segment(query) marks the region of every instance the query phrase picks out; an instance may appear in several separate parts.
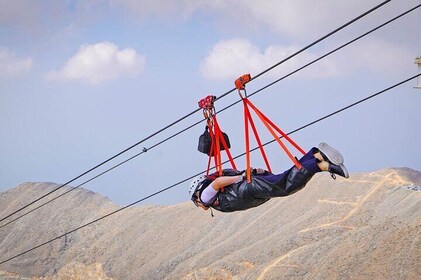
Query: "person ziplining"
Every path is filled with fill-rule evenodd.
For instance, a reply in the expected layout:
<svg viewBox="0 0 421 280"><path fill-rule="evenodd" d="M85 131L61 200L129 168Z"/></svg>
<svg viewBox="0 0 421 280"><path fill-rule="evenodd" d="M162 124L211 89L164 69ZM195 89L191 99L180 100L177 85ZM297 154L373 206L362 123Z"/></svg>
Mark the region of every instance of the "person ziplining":
<svg viewBox="0 0 421 280"><path fill-rule="evenodd" d="M234 82L242 99L244 108L246 153L247 168L243 171L237 170L229 150L229 140L226 134L222 132L217 121L213 103L215 98L209 96L199 102L199 106L204 109L204 115L207 120L206 130L199 140L199 151L209 155L208 167L206 174L200 175L193 179L189 187L189 195L196 206L206 210L210 208L223 212L231 212L245 210L259 206L273 198L287 196L303 189L315 174L321 172L329 172L334 180L337 175L349 179L349 173L344 164L344 158L340 152L324 142L306 152L249 101L245 89L245 84L252 79L248 73ZM295 165L282 173L273 174L271 168L250 112L250 108L254 111L294 164ZM249 130L249 125L251 127L266 165L266 169L262 168L251 168L250 163ZM277 132L303 155L299 160L293 156L276 132ZM221 158L220 154L221 150L225 150L231 164L232 168L222 169ZM211 157L214 157L216 172L209 175ZM245 98L240 92L244 90Z"/></svg>

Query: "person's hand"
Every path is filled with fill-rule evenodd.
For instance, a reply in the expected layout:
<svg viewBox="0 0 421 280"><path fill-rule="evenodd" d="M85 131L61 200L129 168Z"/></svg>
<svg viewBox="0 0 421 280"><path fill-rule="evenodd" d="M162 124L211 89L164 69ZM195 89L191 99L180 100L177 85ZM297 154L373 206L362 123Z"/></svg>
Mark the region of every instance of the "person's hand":
<svg viewBox="0 0 421 280"><path fill-rule="evenodd" d="M253 168L253 174L259 175L261 174L263 174L267 171L261 168Z"/></svg>

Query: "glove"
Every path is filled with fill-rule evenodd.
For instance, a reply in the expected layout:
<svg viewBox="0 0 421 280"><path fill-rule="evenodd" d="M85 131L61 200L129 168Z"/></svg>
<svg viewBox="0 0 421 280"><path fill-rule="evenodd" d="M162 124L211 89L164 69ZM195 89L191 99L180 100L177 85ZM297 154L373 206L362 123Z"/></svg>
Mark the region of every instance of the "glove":
<svg viewBox="0 0 421 280"><path fill-rule="evenodd" d="M267 171L261 168L253 168L252 170L252 174L254 175L258 175L265 174Z"/></svg>

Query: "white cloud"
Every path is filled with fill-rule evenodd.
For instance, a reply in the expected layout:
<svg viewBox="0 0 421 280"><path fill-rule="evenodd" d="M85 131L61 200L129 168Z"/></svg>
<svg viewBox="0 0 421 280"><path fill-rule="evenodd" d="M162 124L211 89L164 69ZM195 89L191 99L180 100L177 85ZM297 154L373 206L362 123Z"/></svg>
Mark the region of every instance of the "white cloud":
<svg viewBox="0 0 421 280"><path fill-rule="evenodd" d="M377 0L340 1L336 0L312 1L247 0L220 0L216 1L202 0L166 0L146 1L124 0L109 0L109 4L111 8L118 7L129 14L134 15L136 19L142 21L148 18L163 20L186 19L196 14L204 14L216 16L215 21L221 23L224 27L229 29L232 26L243 26L245 30L258 30L259 28L270 29L274 31L285 35L304 38L314 35L315 31L319 31L325 33L378 4Z"/></svg>
<svg viewBox="0 0 421 280"><path fill-rule="evenodd" d="M83 45L75 55L69 59L61 70L48 73L46 77L51 80L79 80L87 82L91 84L98 84L105 81L112 80L124 75L135 76L139 75L143 70L145 62L144 56L138 55L134 49L130 48L119 50L117 46L109 42L102 42L92 45Z"/></svg>
<svg viewBox="0 0 421 280"><path fill-rule="evenodd" d="M31 58L20 58L15 55L15 53L5 49L0 49L0 77L11 77L18 76L25 73L31 69L33 63Z"/></svg>
<svg viewBox="0 0 421 280"><path fill-rule="evenodd" d="M268 28L285 35L300 37L314 36L318 31L324 33L342 24L377 4L376 0L357 1L361 3L356 4L352 1L348 2L334 0L314 1L290 1L268 0L255 1L253 0L221 0L218 5L214 5L214 9L218 10L227 17L239 22L245 26L252 28L256 26L267 29Z"/></svg>
<svg viewBox="0 0 421 280"><path fill-rule="evenodd" d="M344 76L363 71L386 77L392 76L409 71L414 63L415 56L411 50L398 43L372 37L361 41L355 46L343 49L332 55L326 57L300 72L300 79L322 79L340 76ZM262 50L248 40L242 39L232 39L218 42L204 59L201 64L201 73L205 78L217 80L234 79L244 73L250 73L255 75L283 60L300 49L300 47L277 45L271 45ZM338 46L334 45L329 49L319 53L313 53L308 50L285 62L265 74L264 78L275 79L280 78L318 58ZM417 66L413 66L414 72Z"/></svg>
<svg viewBox="0 0 421 280"><path fill-rule="evenodd" d="M244 73L257 74L296 52L298 48L291 46L274 45L268 46L263 52L249 41L244 39L232 39L230 40L221 41L215 45L209 54L204 60L201 65L201 72L203 76L212 79L222 80L228 78L232 79L237 77ZM318 56L308 52L304 52L281 65L270 72L265 76L272 78L279 78L284 75L313 60ZM328 59L318 62L318 71L312 71L307 73L306 78L324 78L333 76L337 74L336 64Z"/></svg>

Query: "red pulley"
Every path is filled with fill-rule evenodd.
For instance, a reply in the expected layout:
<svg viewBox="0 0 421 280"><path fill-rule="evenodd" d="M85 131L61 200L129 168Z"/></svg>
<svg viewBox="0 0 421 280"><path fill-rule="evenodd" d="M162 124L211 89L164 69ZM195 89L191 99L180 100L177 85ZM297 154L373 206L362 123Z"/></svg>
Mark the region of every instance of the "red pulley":
<svg viewBox="0 0 421 280"><path fill-rule="evenodd" d="M244 90L245 88L245 84L251 80L251 75L249 74L244 74L244 75L240 77L236 80L235 81L235 87L239 90Z"/></svg>
<svg viewBox="0 0 421 280"><path fill-rule="evenodd" d="M207 96L207 97L203 99L198 102L199 107L203 109L209 109L213 108L213 104L216 99L216 96L210 95Z"/></svg>

